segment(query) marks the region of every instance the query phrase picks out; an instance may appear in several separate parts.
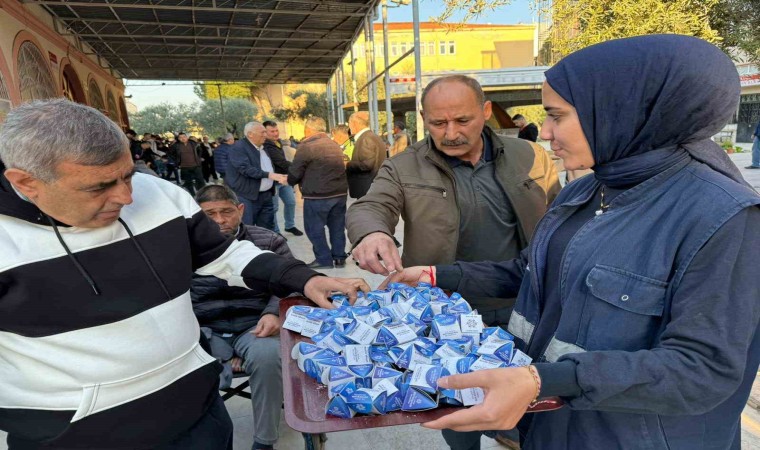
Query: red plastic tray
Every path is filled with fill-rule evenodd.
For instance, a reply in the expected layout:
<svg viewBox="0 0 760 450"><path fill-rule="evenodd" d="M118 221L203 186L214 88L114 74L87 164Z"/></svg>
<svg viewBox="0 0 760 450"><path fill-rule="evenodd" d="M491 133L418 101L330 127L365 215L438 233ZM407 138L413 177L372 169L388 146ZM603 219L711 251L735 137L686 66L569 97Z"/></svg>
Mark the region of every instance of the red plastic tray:
<svg viewBox="0 0 760 450"><path fill-rule="evenodd" d="M398 411L383 415L359 416L349 419L344 419L326 415L325 408L328 400L327 387L318 383L299 370L296 361L291 358L291 350L297 342L311 340L282 327L280 332L282 367L282 374L284 386L284 406L286 423L295 430L304 433L322 433L420 423L431 421L462 408L460 407L441 407L427 411L415 413ZM287 310L294 305L314 305L305 297L291 297L280 300L280 321L284 322ZM528 410L528 412L548 411L560 408L563 404L559 398L542 400Z"/></svg>

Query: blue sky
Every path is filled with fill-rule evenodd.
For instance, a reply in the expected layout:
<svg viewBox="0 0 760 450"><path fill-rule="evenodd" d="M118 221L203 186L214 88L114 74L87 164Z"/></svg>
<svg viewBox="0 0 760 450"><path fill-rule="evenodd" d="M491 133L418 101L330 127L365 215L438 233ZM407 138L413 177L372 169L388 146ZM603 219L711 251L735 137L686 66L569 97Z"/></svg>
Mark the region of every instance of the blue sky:
<svg viewBox="0 0 760 450"><path fill-rule="evenodd" d="M132 95L131 102L141 109L147 106L164 102L187 103L199 100L193 93L193 88L191 81L166 81L165 85L161 85L162 81L132 80L126 80L126 86L125 95ZM532 23L532 13L530 8L531 0L514 0L512 4L486 14L471 22L478 23L508 24L527 23ZM440 14L444 7L438 0L420 0L420 20L425 21ZM411 5L389 9L389 22L412 22L412 9Z"/></svg>

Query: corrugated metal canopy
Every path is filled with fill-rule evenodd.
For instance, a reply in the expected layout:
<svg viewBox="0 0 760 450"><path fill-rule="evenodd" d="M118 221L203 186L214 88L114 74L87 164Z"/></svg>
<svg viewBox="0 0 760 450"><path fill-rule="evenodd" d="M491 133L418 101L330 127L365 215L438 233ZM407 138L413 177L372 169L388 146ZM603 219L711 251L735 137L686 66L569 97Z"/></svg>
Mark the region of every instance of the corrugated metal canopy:
<svg viewBox="0 0 760 450"><path fill-rule="evenodd" d="M24 0L24 3L42 5L65 24L66 28L60 32L75 34L125 78L136 79L161 79L249 81L265 84L295 82L326 82L351 44L365 17L374 8L377 0L155 0Z"/></svg>

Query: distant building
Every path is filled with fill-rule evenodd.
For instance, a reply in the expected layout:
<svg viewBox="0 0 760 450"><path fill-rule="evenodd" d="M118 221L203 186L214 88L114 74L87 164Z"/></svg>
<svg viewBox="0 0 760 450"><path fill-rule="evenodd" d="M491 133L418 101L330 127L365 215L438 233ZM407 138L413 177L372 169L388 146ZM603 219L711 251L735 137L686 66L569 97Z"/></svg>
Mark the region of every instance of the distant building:
<svg viewBox="0 0 760 450"><path fill-rule="evenodd" d="M17 0L0 0L0 123L12 107L31 100L58 97L64 97L99 109L123 128L129 127L128 114L124 99L124 86L120 78L114 77L104 66L108 62L101 58L100 63L92 56L86 55L95 53L88 46L69 35L65 36L54 30L67 28L39 5L25 4Z"/></svg>
<svg viewBox="0 0 760 450"><path fill-rule="evenodd" d="M469 24L458 27L423 21L420 25L420 50L423 72L438 72L443 71L493 69L534 66L538 48L536 26L532 24L522 25ZM389 63L394 61L414 46L413 25L410 21L402 23L389 23ZM384 68L382 24L374 23L375 60L376 70L380 71ZM354 45L354 57L360 59L355 70L360 73L366 73L366 65L362 63L367 51L364 41L360 38ZM405 73L413 74L413 56L410 56L391 71L396 74ZM345 62L345 70L348 75L351 70L348 59ZM404 70L411 65L411 71Z"/></svg>
<svg viewBox="0 0 760 450"><path fill-rule="evenodd" d="M740 63L736 65L740 76L741 86L741 93L740 104L737 117L736 142L751 142L754 130L760 120L760 69L757 65L749 63Z"/></svg>

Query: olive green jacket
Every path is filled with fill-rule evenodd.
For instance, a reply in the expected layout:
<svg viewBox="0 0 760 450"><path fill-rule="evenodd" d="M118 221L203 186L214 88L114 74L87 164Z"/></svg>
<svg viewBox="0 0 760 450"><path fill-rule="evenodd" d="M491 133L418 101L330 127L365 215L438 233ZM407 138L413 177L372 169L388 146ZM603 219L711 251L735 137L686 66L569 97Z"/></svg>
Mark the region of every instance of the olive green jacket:
<svg viewBox="0 0 760 450"><path fill-rule="evenodd" d="M402 259L404 266L447 264L454 262L458 243L460 218L454 174L441 152L434 148L430 136L383 163L367 194L349 208L346 218L348 236L354 247L369 233L380 232L393 236L400 217L404 218L404 241ZM496 177L511 203L518 221L519 242L521 250L526 247L536 225L560 190L557 172L549 155L541 146L524 140L498 136L486 126L485 130L492 138ZM495 239L497 236L484 236L483 239Z"/></svg>

